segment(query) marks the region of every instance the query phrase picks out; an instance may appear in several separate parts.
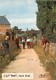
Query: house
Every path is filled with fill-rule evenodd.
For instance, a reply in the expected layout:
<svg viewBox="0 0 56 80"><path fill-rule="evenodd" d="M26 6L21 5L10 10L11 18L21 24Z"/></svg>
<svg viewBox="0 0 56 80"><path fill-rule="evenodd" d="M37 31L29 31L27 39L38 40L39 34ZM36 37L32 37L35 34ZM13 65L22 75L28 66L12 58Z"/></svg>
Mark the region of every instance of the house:
<svg viewBox="0 0 56 80"><path fill-rule="evenodd" d="M5 34L6 30L10 30L10 24L6 17L4 16L0 16L0 34Z"/></svg>

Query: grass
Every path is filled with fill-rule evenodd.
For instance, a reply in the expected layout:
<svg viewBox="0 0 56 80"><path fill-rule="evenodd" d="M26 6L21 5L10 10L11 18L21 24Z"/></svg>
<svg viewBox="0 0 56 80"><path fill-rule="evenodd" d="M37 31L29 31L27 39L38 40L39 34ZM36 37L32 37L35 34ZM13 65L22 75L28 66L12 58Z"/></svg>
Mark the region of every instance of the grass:
<svg viewBox="0 0 56 80"><path fill-rule="evenodd" d="M10 62L16 59L15 58L15 57L20 54L21 50L22 49L17 50L19 49L15 49L12 53L10 53L11 56L10 57L7 55L3 56L5 57L1 56L0 57L0 79L2 76L3 70L5 69L7 65L9 65Z"/></svg>
<svg viewBox="0 0 56 80"><path fill-rule="evenodd" d="M16 46L15 42L13 41L8 42L10 43L10 53L9 54L11 55L6 54L3 56L4 55L0 56L0 76L3 71L3 68L4 70L6 66L13 60L15 60L15 57L20 54L21 50L22 49L18 49ZM1 50L1 49L0 48L0 50Z"/></svg>
<svg viewBox="0 0 56 80"><path fill-rule="evenodd" d="M10 40L9 42L10 46L10 56L6 54L4 55L0 55L0 78L1 78L3 71L8 64L13 60L15 60L15 57L20 54L21 50L22 49L17 49L16 45L14 41ZM1 54L3 50L1 48L1 42L4 40L5 36L6 35L0 35L0 52Z"/></svg>
<svg viewBox="0 0 56 80"><path fill-rule="evenodd" d="M41 64L42 62L44 67L45 65L46 70L50 73L51 79L52 80L56 80L56 60L55 56L52 55L47 53L46 55L45 53L41 46L39 45L36 46L34 46L34 49L37 53L41 62Z"/></svg>
<svg viewBox="0 0 56 80"><path fill-rule="evenodd" d="M0 35L0 43L5 37L5 35Z"/></svg>

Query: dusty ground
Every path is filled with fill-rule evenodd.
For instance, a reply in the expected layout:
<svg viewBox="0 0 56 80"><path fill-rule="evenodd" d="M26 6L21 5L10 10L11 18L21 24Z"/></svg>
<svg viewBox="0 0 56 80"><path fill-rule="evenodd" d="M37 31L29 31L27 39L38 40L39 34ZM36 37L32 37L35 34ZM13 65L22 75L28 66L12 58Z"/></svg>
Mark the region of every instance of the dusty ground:
<svg viewBox="0 0 56 80"><path fill-rule="evenodd" d="M31 79L32 80L49 80L47 74L48 74L45 70L45 69L40 62L40 61L36 53L33 49L29 49L25 48L27 49L22 49L21 54L16 57L16 60L12 61L7 67L6 66L5 73L9 73L7 72L12 73L33 73L33 79ZM22 79L23 80L26 80L28 79L23 79ZM16 79L19 80L22 80L21 79ZM31 80L29 78L28 80L29 80ZM12 79L11 78L11 80L12 80Z"/></svg>

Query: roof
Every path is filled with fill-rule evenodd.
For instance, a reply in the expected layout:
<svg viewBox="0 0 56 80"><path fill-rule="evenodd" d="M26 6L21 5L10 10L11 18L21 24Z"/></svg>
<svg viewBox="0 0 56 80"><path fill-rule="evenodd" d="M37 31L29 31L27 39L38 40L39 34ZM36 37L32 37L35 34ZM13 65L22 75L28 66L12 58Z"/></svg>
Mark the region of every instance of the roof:
<svg viewBox="0 0 56 80"><path fill-rule="evenodd" d="M9 22L5 16L0 16L0 24L10 25L10 23Z"/></svg>

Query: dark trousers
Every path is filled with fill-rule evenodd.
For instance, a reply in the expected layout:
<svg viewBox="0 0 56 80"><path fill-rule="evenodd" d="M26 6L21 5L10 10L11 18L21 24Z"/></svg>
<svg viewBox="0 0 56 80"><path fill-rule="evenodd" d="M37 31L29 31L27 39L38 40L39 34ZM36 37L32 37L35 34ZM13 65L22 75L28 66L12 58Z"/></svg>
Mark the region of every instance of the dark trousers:
<svg viewBox="0 0 56 80"><path fill-rule="evenodd" d="M17 48L19 48L19 42L16 42Z"/></svg>
<svg viewBox="0 0 56 80"><path fill-rule="evenodd" d="M29 42L27 42L27 47L30 48Z"/></svg>
<svg viewBox="0 0 56 80"><path fill-rule="evenodd" d="M23 42L23 49L25 49L25 42Z"/></svg>

